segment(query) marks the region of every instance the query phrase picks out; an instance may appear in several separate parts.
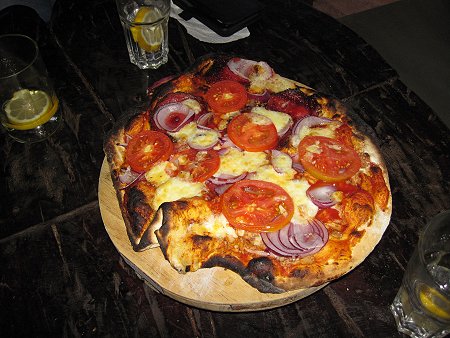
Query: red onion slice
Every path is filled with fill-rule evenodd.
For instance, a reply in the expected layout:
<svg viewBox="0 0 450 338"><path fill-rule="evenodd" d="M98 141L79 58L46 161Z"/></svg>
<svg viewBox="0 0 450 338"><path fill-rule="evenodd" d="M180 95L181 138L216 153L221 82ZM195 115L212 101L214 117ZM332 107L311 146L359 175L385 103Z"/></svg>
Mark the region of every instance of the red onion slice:
<svg viewBox="0 0 450 338"><path fill-rule="evenodd" d="M291 156L293 163L292 161L292 166L294 170L295 170L299 173L304 173L305 171L304 167L303 166L300 162L298 153L297 153L292 156Z"/></svg>
<svg viewBox="0 0 450 338"><path fill-rule="evenodd" d="M220 196L221 195L230 188L233 184L231 183L229 184L225 184L216 186L214 189L214 190L217 194L218 195Z"/></svg>
<svg viewBox="0 0 450 338"><path fill-rule="evenodd" d="M228 68L235 74L243 78L250 80L252 77L257 76L261 78L262 80L266 80L270 78L274 73L271 67L267 63L262 61L258 62L252 60L233 58L227 64Z"/></svg>
<svg viewBox="0 0 450 338"><path fill-rule="evenodd" d="M291 223L289 227L288 237L290 242L295 247L302 250L306 253L310 253L318 247L322 247L322 239L320 235L316 232L316 228L314 227L309 222L304 224Z"/></svg>
<svg viewBox="0 0 450 338"><path fill-rule="evenodd" d="M235 176L222 174L218 176L214 176L209 179L209 181L216 185L218 185L231 184L239 181L244 179L247 175L246 171L245 173Z"/></svg>
<svg viewBox="0 0 450 338"><path fill-rule="evenodd" d="M298 135L303 127L310 127L327 124L328 123L334 122L334 120L319 117L315 116L308 116L304 118L296 122L296 123L293 128L293 132L291 133Z"/></svg>
<svg viewBox="0 0 450 338"><path fill-rule="evenodd" d="M290 120L289 123L286 124L283 128L278 131L278 134L279 138L282 138L288 131L292 126L293 124L293 120Z"/></svg>
<svg viewBox="0 0 450 338"><path fill-rule="evenodd" d="M265 91L261 93L253 93L249 92L248 94L248 98L255 101L262 103L264 103L268 101L270 97L270 95L268 91L267 90L263 90Z"/></svg>
<svg viewBox="0 0 450 338"><path fill-rule="evenodd" d="M320 182L311 186L307 189L306 193L313 203L320 208L328 208L336 204L336 200L332 197L333 193L337 191L336 187L332 184L322 183Z"/></svg>
<svg viewBox="0 0 450 338"><path fill-rule="evenodd" d="M154 120L158 128L166 131L173 132L177 132L185 125L193 119L195 112L191 109L185 105L181 103L171 103L161 107L155 112L154 116Z"/></svg>
<svg viewBox="0 0 450 338"><path fill-rule="evenodd" d="M200 114L196 120L198 126L206 127L209 128L209 126L213 123L213 119L214 119L213 113L209 112L210 113Z"/></svg>
<svg viewBox="0 0 450 338"><path fill-rule="evenodd" d="M233 143L227 134L220 138L220 145L222 149L218 152L222 155L225 154L228 150L228 148L232 148L241 149Z"/></svg>
<svg viewBox="0 0 450 338"><path fill-rule="evenodd" d="M205 150L211 148L218 143L220 135L218 131L212 129L206 128L198 128L196 133L188 138L187 142L190 147L199 150Z"/></svg>
<svg viewBox="0 0 450 338"><path fill-rule="evenodd" d="M323 246L327 243L328 239L328 232L326 228L322 222L316 219L313 219L304 224L292 223L291 222L289 232L289 239L291 243L295 246L304 250L305 250L305 255L311 255L321 250Z"/></svg>
<svg viewBox="0 0 450 338"><path fill-rule="evenodd" d="M261 238L268 249L276 254L283 256L292 256L302 258L313 254L321 250L328 241L328 232L323 223L315 219L313 219L304 224L292 223L276 232L261 233Z"/></svg>
<svg viewBox="0 0 450 338"><path fill-rule="evenodd" d="M293 162L291 157L287 154L279 150L272 150L271 153L271 162L274 169L277 173L283 173L292 168L292 166Z"/></svg>
<svg viewBox="0 0 450 338"><path fill-rule="evenodd" d="M130 166L128 166L126 170L121 170L121 171L118 177L119 181L125 185L121 187L121 189L125 189L126 188L135 182L139 179L145 174L143 173L139 173L132 170Z"/></svg>
<svg viewBox="0 0 450 338"><path fill-rule="evenodd" d="M271 251L278 255L283 256L299 256L303 254L303 250L298 249L292 246L286 247L281 241L278 232L265 232L260 234L263 241L267 248Z"/></svg>

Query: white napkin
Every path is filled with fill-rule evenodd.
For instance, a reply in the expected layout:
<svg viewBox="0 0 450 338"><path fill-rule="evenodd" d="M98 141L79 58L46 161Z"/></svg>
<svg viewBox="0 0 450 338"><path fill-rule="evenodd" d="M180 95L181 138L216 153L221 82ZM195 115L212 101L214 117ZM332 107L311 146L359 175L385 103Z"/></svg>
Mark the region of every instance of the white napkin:
<svg viewBox="0 0 450 338"><path fill-rule="evenodd" d="M192 18L186 21L187 20L182 19L179 15L183 10L174 4L172 3L170 14L170 16L178 21L186 28L188 33L199 40L204 42L213 43L226 43L234 41L248 37L250 33L247 27L244 28L235 33L230 36L226 37L220 36L195 18Z"/></svg>

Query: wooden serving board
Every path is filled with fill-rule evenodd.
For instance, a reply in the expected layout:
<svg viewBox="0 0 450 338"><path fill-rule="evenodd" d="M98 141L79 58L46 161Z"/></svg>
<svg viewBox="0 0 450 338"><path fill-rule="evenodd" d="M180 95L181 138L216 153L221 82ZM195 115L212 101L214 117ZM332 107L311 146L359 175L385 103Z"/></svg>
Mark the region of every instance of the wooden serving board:
<svg viewBox="0 0 450 338"><path fill-rule="evenodd" d="M319 290L325 285L277 294L261 293L242 280L238 274L220 267L204 269L184 274L180 274L170 266L159 248L154 248L141 252L135 252L132 248L127 233L111 178L108 164L106 158L103 162L99 179L99 185L98 190L100 209L105 228L113 243L123 258L147 284L155 290L176 300L195 307L216 311L239 312L261 310L282 306L299 300Z"/></svg>

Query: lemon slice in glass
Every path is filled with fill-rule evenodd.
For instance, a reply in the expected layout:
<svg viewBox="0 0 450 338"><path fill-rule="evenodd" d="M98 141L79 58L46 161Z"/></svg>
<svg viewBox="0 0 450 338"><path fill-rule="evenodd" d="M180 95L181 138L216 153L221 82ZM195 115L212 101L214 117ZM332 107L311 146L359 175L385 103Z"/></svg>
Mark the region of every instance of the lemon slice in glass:
<svg viewBox="0 0 450 338"><path fill-rule="evenodd" d="M4 104L4 110L9 123L4 123L8 127L21 130L25 130L34 128L48 121L56 112L58 105L57 100L53 105L52 100L48 94L41 90L33 90L23 89L14 93L12 98Z"/></svg>
<svg viewBox="0 0 450 338"><path fill-rule="evenodd" d="M450 320L450 300L438 292L434 289L426 285L422 285L419 295L420 300L423 305L426 309L428 311L433 314L439 318L446 320Z"/></svg>
<svg viewBox="0 0 450 338"><path fill-rule="evenodd" d="M140 24L147 23L152 23L157 21L161 19L162 15L159 9L155 7L150 7L146 6L139 9L134 20L134 23L139 25L131 27L131 32L134 40L138 43L139 47L143 49L148 52L154 52L160 49L164 37L164 33L162 27L158 25L151 27L145 27Z"/></svg>

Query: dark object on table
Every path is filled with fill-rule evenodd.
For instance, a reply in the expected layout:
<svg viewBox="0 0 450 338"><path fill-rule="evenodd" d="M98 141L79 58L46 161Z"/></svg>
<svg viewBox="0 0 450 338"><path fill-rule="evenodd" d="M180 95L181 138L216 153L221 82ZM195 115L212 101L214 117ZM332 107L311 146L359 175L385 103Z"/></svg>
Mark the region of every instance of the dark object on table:
<svg viewBox="0 0 450 338"><path fill-rule="evenodd" d="M174 0L175 4L184 10L180 15L183 19L188 20L193 17L197 19L218 34L222 36L229 36L257 20L264 8L262 4L256 1L250 1L230 0L226 1L216 0Z"/></svg>

